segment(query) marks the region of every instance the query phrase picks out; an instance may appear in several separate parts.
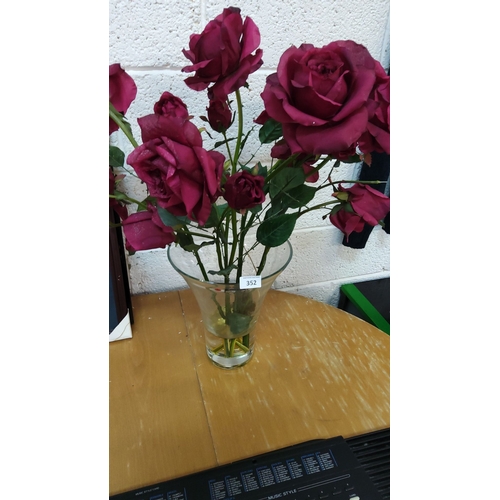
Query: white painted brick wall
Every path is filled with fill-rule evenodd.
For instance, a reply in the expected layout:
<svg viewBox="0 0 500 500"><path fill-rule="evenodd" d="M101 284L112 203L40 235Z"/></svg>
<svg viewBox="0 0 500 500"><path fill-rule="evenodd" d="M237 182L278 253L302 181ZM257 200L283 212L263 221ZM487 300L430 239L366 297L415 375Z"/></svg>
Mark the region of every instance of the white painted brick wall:
<svg viewBox="0 0 500 500"><path fill-rule="evenodd" d="M308 42L318 47L338 39L351 39L366 46L372 55L387 68L389 64L389 0L287 0L247 0L241 4L214 0L143 0L139 2L128 0L109 0L109 23L109 63L120 63L134 79L138 88L138 96L127 113L136 138L141 139L135 118L152 112L153 105L164 91L169 91L178 96L186 103L198 126L205 126L197 117L205 114L207 104L206 93L191 91L183 81L188 75L179 70L189 63L182 53L182 48L187 48L190 34L200 32L208 21L221 13L224 7L236 6L241 8L242 16L250 16L260 29L264 65L249 78L249 90L242 89L245 115L246 131L263 109L260 94L263 90L266 76L275 71L280 56L290 46ZM390 269L390 237L379 226L372 232L365 249L357 250L342 246L342 233L321 217L317 211L300 219L291 238L294 254L291 264L276 281L276 288L306 296L334 305L338 303L340 284L388 277ZM128 257L132 294L157 292L186 288L185 283L169 265L165 249L137 253ZM337 178L355 178L360 165L342 165ZM140 198L144 188L130 175L125 182L128 189ZM132 150L124 137L114 133L114 140L127 153ZM248 141L245 151L248 155L255 151L259 141ZM267 158L268 148L261 148L257 159ZM207 136L205 145L211 146Z"/></svg>

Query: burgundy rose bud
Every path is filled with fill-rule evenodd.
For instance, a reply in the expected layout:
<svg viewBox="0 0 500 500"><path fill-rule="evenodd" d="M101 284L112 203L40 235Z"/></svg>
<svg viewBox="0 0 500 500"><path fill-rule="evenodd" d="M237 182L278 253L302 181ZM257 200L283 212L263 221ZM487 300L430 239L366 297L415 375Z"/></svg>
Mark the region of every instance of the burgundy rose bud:
<svg viewBox="0 0 500 500"><path fill-rule="evenodd" d="M185 120L189 119L189 113L186 104L179 98L175 96L169 92L164 92L161 97L159 101L155 103L154 108L154 113L160 115L177 117Z"/></svg>
<svg viewBox="0 0 500 500"><path fill-rule="evenodd" d="M210 125L212 129L216 132L222 133L226 131L231 124L232 120L232 114L231 110L228 105L227 99L215 99L210 101L209 106L207 109L208 119Z"/></svg>
<svg viewBox="0 0 500 500"><path fill-rule="evenodd" d="M261 204L265 201L265 194L263 190L265 180L263 176L253 175L246 171L240 171L229 177L224 185L224 192L223 196L230 207L236 210L244 210L249 209Z"/></svg>
<svg viewBox="0 0 500 500"><path fill-rule="evenodd" d="M131 252L160 248L164 248L175 241L175 235L173 229L162 224L159 225L153 221L153 213L149 210L135 213L131 215L123 221L123 228L126 240L126 248Z"/></svg>
<svg viewBox="0 0 500 500"><path fill-rule="evenodd" d="M285 159L289 158L292 154L290 148L286 142L285 140L281 139L274 144L271 150L270 155L272 158L281 159Z"/></svg>
<svg viewBox="0 0 500 500"><path fill-rule="evenodd" d="M293 153L324 154L334 155L352 148L367 129L369 116L368 102L377 77L377 63L365 47L351 40L333 42L321 48L317 48L309 44L303 44L299 47L292 46L284 52L279 62L277 72L268 76L262 96L267 114L273 119L282 123L283 136Z"/></svg>
<svg viewBox="0 0 500 500"><path fill-rule="evenodd" d="M260 43L260 33L257 27L249 16L243 22L239 8L229 7L213 20L209 22L201 34L191 34L189 44L189 50L183 50L184 55L191 61L192 65L182 68L183 72L195 72L194 76L188 78L184 81L191 89L199 91L207 89L210 84L214 84L210 90L210 97L223 98L246 84L249 75L257 70L262 64L262 49L257 49Z"/></svg>
<svg viewBox="0 0 500 500"><path fill-rule="evenodd" d="M350 188L344 188L340 184L338 193L333 194L340 199L345 199L345 193L348 193L347 200L351 205L355 213L347 212L343 209L330 216L330 221L348 236L352 232L360 232L366 223L372 226L376 226L388 214L390 207L390 199L382 193L368 185L364 184L356 184Z"/></svg>
<svg viewBox="0 0 500 500"><path fill-rule="evenodd" d="M131 103L135 99L137 92L137 88L133 79L123 70L119 64L114 64L109 66L109 100L118 112L124 115L128 109ZM109 122L109 135L120 128L110 117Z"/></svg>

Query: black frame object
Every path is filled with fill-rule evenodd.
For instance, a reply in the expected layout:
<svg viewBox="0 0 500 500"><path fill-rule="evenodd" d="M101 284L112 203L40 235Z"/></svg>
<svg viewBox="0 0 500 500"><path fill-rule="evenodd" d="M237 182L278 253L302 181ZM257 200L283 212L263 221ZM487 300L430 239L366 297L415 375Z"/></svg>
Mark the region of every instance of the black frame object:
<svg viewBox="0 0 500 500"><path fill-rule="evenodd" d="M368 181L376 181L374 180L386 181L389 179L390 171L390 154L373 152L371 155L371 165L363 163L359 176L359 180ZM359 249L364 248L373 228L371 225L365 224L364 228L360 233L352 232L348 238L344 236L342 244L347 247ZM379 184L370 184L371 187L385 194L386 186L386 182ZM390 234L390 211L384 220L384 229L387 234Z"/></svg>
<svg viewBox="0 0 500 500"><path fill-rule="evenodd" d="M381 279L368 281L351 284L345 284L340 287L340 296L338 308L348 312L370 323L390 336L390 278L383 278Z"/></svg>
<svg viewBox="0 0 500 500"><path fill-rule="evenodd" d="M123 319L129 314L130 324L133 324L133 318L131 300L123 238L120 227L109 227L109 332L110 336ZM117 224L120 222L117 214L110 208L109 212L110 222Z"/></svg>

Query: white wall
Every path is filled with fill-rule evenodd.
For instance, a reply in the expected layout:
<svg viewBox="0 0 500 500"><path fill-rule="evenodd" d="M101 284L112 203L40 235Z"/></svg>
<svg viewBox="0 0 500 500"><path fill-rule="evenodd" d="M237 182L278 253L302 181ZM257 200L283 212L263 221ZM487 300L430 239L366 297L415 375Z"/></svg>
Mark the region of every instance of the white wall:
<svg viewBox="0 0 500 500"><path fill-rule="evenodd" d="M289 46L308 42L318 47L338 39L351 39L366 46L370 52L386 69L389 65L389 0L282 0L247 0L241 3L212 0L109 0L110 9L109 24L109 63L119 63L134 79L138 88L138 95L127 114L136 138L141 139L135 118L152 113L153 106L163 91L169 91L178 96L186 103L198 126L205 124L196 117L205 114L207 104L206 93L191 91L183 81L188 75L179 70L190 62L182 54L182 48L188 48L190 33L200 33L206 24L228 6L240 7L242 16L250 16L260 29L264 65L249 78L249 90L241 89L247 130L263 108L261 97L267 75L274 72L281 55ZM373 230L365 249L355 250L342 245L342 233L316 212L312 212L309 218L301 218L291 238L294 254L292 262L276 282L276 288L306 296L335 305L338 303L339 286L344 283L376 279L389 276L390 254L389 250L390 238L379 226ZM157 292L185 288L185 283L170 266L164 249L137 253L129 258L132 294ZM342 165L337 179L356 178L360 165ZM142 188L131 175L126 178L126 188L140 197ZM113 138L127 153L132 150L124 137L115 133ZM259 142L249 140L246 147L247 154L252 154ZM258 159L267 159L267 150L260 149ZM207 136L206 147L211 144Z"/></svg>

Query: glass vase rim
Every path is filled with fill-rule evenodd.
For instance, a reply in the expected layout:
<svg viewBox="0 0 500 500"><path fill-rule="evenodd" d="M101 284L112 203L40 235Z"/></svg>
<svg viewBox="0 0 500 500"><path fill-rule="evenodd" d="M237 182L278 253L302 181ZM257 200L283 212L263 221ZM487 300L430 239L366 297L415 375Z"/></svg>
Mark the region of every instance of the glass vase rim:
<svg viewBox="0 0 500 500"><path fill-rule="evenodd" d="M168 246L167 252L167 256L170 263L174 269L176 271L183 276L188 277L188 278L204 284L217 286L219 287L222 285L235 285L236 281L232 281L228 283L223 283L215 281L201 279L197 277L192 275L181 269L173 262L171 255L171 251L172 247L177 248L183 252L188 253L192 253L185 250L179 245L173 243ZM284 263L276 270L266 275L261 275L263 281L278 275L287 267L291 260L293 256L293 248L290 242L290 240L286 240L283 244L275 247L271 247L271 249L281 247L285 245L288 247L289 253L288 257Z"/></svg>

